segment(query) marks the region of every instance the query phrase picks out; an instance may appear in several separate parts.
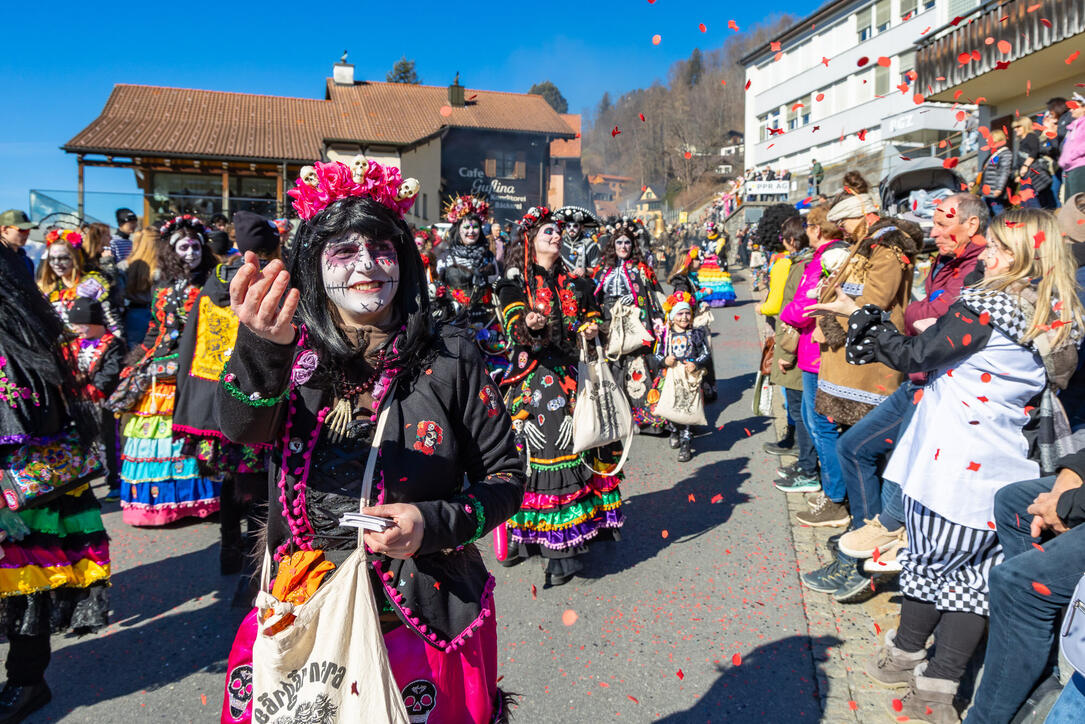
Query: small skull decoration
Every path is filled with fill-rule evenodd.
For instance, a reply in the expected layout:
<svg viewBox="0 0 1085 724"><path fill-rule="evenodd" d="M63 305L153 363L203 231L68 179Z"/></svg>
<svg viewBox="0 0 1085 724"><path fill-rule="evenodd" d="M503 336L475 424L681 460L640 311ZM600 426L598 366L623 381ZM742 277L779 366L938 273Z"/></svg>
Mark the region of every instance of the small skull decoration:
<svg viewBox="0 0 1085 724"><path fill-rule="evenodd" d="M426 724L436 706L437 690L433 683L424 679L418 679L409 683L401 692L408 715L409 723L414 724Z"/></svg>
<svg viewBox="0 0 1085 724"><path fill-rule="evenodd" d="M407 178L402 182L396 195L396 200L401 201L416 197L420 189L420 184L418 180L414 178Z"/></svg>
<svg viewBox="0 0 1085 724"><path fill-rule="evenodd" d="M227 683L227 694L230 713L234 720L241 721L252 700L253 687L252 678L252 666L248 664L241 664L230 671Z"/></svg>
<svg viewBox="0 0 1085 724"><path fill-rule="evenodd" d="M314 188L317 188L319 184L319 180L315 168L312 166L305 166L301 168L300 173L301 180L306 184Z"/></svg>
<svg viewBox="0 0 1085 724"><path fill-rule="evenodd" d="M362 183L365 177L369 167L369 163L364 156L359 155L354 158L350 164L350 168L352 173L352 178L355 183Z"/></svg>

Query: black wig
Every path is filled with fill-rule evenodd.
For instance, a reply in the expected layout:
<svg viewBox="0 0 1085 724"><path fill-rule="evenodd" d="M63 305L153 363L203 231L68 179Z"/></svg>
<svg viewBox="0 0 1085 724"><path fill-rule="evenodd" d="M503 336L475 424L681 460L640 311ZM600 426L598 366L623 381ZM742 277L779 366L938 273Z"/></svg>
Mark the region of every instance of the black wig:
<svg viewBox="0 0 1085 724"><path fill-rule="evenodd" d="M156 270L159 284L168 284L188 277L193 283L201 286L209 273L218 263L208 243L205 227L197 219L185 220L172 226L156 240ZM192 238L201 241L201 262L196 269L190 269L175 251L175 243L183 238Z"/></svg>
<svg viewBox="0 0 1085 724"><path fill-rule="evenodd" d="M600 265L605 268L617 267L619 260L616 253L615 242L618 238L623 237L629 238L631 242L631 250L627 261L636 264L644 262L644 257L640 240L640 234L637 226L629 222L623 220L616 223L614 230L603 242Z"/></svg>
<svg viewBox="0 0 1085 724"><path fill-rule="evenodd" d="M764 213L758 223L756 241L762 249L773 252L784 250L780 236L782 225L786 219L800 216L799 212L790 204L783 203L772 205L765 209Z"/></svg>
<svg viewBox="0 0 1085 724"><path fill-rule="evenodd" d="M399 320L407 326L398 348L399 365L405 370L416 372L432 357L434 332L425 270L410 229L400 216L381 204L366 197L348 197L334 203L298 227L291 249L288 269L291 275L291 286L301 291L295 320L305 326L311 341L324 361L337 365L349 364L366 350L357 350L337 324L337 316L327 296L323 281L321 259L325 247L330 240L356 232L371 240L391 240L396 250L400 272L399 286L394 300Z"/></svg>

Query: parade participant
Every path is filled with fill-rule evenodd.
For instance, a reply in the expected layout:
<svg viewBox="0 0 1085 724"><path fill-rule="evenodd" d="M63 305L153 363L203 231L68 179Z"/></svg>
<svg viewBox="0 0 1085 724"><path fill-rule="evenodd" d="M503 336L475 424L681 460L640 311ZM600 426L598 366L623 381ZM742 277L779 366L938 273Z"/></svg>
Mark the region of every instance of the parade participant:
<svg viewBox="0 0 1085 724"><path fill-rule="evenodd" d="M661 370L652 389L657 393L654 397L658 400L658 394L669 369L682 364L690 374L711 364L710 347L704 328L692 327L692 296L684 292L675 292L665 300L663 307L669 321L656 343L654 353ZM679 449L677 462L688 462L692 456L692 446L693 430L691 425L680 425L668 422L667 426L671 430L670 445L672 449Z"/></svg>
<svg viewBox="0 0 1085 724"><path fill-rule="evenodd" d="M174 407L179 341L190 312L214 259L203 251L205 227L197 217L183 214L167 222L161 227L156 252L156 268L159 278L153 298L153 317L142 344L132 348L127 361L131 365L122 371L122 382L105 405L115 413L130 415L123 429L125 440L122 458L122 520L133 526L160 526L188 516L205 517L219 509L220 483L200 475L196 458L182 454L182 440L173 440L172 417Z"/></svg>
<svg viewBox="0 0 1085 724"><path fill-rule="evenodd" d="M104 315L100 302L82 297L75 300L69 312L69 324L78 336L71 345L71 357L74 361L76 377L84 387L89 400L99 406L100 414L99 424L108 490L104 500L111 502L119 500L120 480L120 456L118 423L113 413L101 405L113 392L119 383L126 348L123 342L107 331L104 325Z"/></svg>
<svg viewBox="0 0 1085 724"><path fill-rule="evenodd" d="M863 367L876 361L905 373L931 371L921 398L884 471L885 478L902 484L908 544L900 553L903 601L899 629L886 632L885 645L866 671L877 681L892 686L912 686L893 713L939 724L960 721L953 702L961 678L984 633L988 611L988 575L1003 556L993 521L995 493L1012 482L1040 477L1041 439L1028 411L1046 404L1052 386L1064 387L1077 363L1076 349L1081 339L1083 310L1075 292L1074 264L1052 214L1039 210L1015 208L993 221L984 256L984 282L962 292L958 301L921 335L910 337L898 331L889 312L874 303L861 307L839 287L834 301L816 307L846 317L848 362ZM927 661L927 640L934 633L934 655Z"/></svg>
<svg viewBox="0 0 1085 724"><path fill-rule="evenodd" d="M392 672L412 711L423 713L430 724L477 724L506 720L505 698L497 687L497 647L492 578L473 542L506 519L521 504L523 479L508 417L469 337L451 325L434 332L422 265L403 215L413 202L419 187L412 178L402 182L398 169L369 162L367 166L315 163L289 192L302 222L291 248L289 273L278 260L260 270L252 253L231 283L231 304L242 324L218 392L220 427L236 443L275 445L270 459L268 551L278 571L300 551L319 551L343 576L363 565L375 592ZM375 451L375 504L362 512L395 521L385 533L365 532L365 551L359 550L357 530L339 524L342 515L359 511L370 448ZM425 683L431 700L423 706L407 688Z"/></svg>
<svg viewBox="0 0 1085 724"><path fill-rule="evenodd" d="M432 300L436 290L437 270L437 255L435 249L437 241L436 236L430 228L421 228L414 231L414 241L421 258L425 272L427 286Z"/></svg>
<svg viewBox="0 0 1085 724"><path fill-rule="evenodd" d="M215 403L220 377L236 338L238 326L237 316L230 308L230 283L244 263L242 256L235 256L227 262L217 265L207 279L189 314L178 348L177 385L173 416L173 438L182 441L181 454L197 459L200 476L221 481L220 512L221 547L220 552L220 572L226 575L241 572L246 554L252 561L257 528L256 509L267 502L266 459L267 446L248 446L230 442L219 427ZM279 235L274 223L254 213L242 210L232 215L237 247L241 253L252 251L263 265L279 256ZM249 543L244 545L241 528L242 518L247 512Z"/></svg>
<svg viewBox="0 0 1085 724"><path fill-rule="evenodd" d="M67 229L53 229L46 234L47 255L39 269L39 286L63 321L68 322L68 311L77 297L86 297L99 301L102 305L107 327L111 333L123 339L123 325L118 311L111 304L111 286L101 272L88 270L82 248L83 240L82 235L75 231Z"/></svg>
<svg viewBox="0 0 1085 724"><path fill-rule="evenodd" d="M595 283L594 295L603 312L604 324L609 336L608 356L614 376L630 401L634 422L644 432L664 433L666 421L652 414L647 397L656 374L656 367L651 352L652 343L664 327L664 316L656 295L663 293L653 271L644 261L640 247L636 242L637 230L632 220L624 219L619 221L603 247L600 266L592 272ZM616 341L620 349L631 348L629 352L613 352L612 347ZM637 334L644 336L626 345L627 338Z"/></svg>
<svg viewBox="0 0 1085 724"><path fill-rule="evenodd" d="M493 317L491 282L497 277L496 261L482 230L483 220L489 215L489 204L484 198L472 196L455 196L446 205L445 220L452 225L448 232L444 252L437 261L438 280L454 301L457 312L465 313L470 324L475 327L486 325Z"/></svg>
<svg viewBox="0 0 1085 724"><path fill-rule="evenodd" d="M574 276L583 276L595 269L601 257L601 243L591 231L599 227L598 219L585 208L568 205L553 211L553 218L563 225L562 247L561 256L566 267Z"/></svg>
<svg viewBox="0 0 1085 724"><path fill-rule="evenodd" d="M9 647L6 662L7 680L0 694L0 722L19 722L49 702L52 695L44 677L51 655L50 634L62 632L85 634L108 624L110 562L109 547L98 504L88 484L80 482L97 475L102 467L89 448L97 441L97 415L72 372L65 326L23 269L23 262L15 250L0 244L0 478L19 470L24 475L36 468L54 473L77 486L51 499L12 512L6 494L0 512L2 566L0 570L0 615L4 620Z"/></svg>
<svg viewBox="0 0 1085 724"><path fill-rule="evenodd" d="M698 315L710 307L702 298L709 292L700 286L698 276L701 265L701 253L699 247L693 246L677 257L674 267L667 282L672 285L675 292L684 292L690 295ZM716 386L717 381L710 339L711 331L707 322L700 322L706 326L706 334L709 338L709 360L705 367L704 386L705 403L713 403L718 397ZM711 320L711 316L707 314L706 319Z"/></svg>
<svg viewBox="0 0 1085 724"><path fill-rule="evenodd" d="M600 315L590 280L573 276L560 258L561 230L546 207L532 207L520 222L523 243L509 249L505 279L497 286L508 340L512 343L512 367L501 385L509 389L509 413L522 429L528 469L527 488L520 511L508 521L509 546L505 565L512 565L537 554L544 559L546 585L563 585L583 567L579 558L593 539L616 538L623 521L618 477L594 473L597 451L573 453L572 417L577 386L578 335L591 340L598 336Z"/></svg>

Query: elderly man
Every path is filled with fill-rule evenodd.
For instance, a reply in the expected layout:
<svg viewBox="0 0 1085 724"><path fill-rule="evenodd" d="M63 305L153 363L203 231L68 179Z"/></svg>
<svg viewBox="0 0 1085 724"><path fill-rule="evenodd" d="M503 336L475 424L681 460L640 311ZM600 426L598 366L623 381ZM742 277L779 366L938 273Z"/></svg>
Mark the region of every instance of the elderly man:
<svg viewBox="0 0 1085 724"><path fill-rule="evenodd" d="M914 407L915 392L924 381L924 375L916 375L838 438L837 451L852 512L851 529L839 539L837 558L827 566L802 576L806 585L816 590L831 593L840 602L857 602L872 595L870 579L860 572L856 560L880 555L877 561L867 561L863 569L869 573L887 573L900 571L894 555L904 543L903 512L900 487L894 484L883 485L878 470L909 421ZM912 335L921 334L957 300L963 286L981 279L980 255L986 244L984 236L989 218L986 203L977 196L961 193L943 199L934 213L932 235L939 250L925 282L925 297L910 304L905 311L905 333Z"/></svg>

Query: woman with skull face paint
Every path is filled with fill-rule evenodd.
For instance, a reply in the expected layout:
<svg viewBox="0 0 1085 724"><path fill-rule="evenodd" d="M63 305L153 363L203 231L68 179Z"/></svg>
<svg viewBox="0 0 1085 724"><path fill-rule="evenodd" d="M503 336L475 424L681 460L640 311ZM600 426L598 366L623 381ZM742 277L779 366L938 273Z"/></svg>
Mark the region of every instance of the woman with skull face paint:
<svg viewBox="0 0 1085 724"><path fill-rule="evenodd" d="M403 215L418 194L393 167L369 164L316 163L289 192L302 221L292 246L289 272L276 260L259 271L251 254L231 284L231 304L242 325L216 395L220 428L234 442L270 445L268 551L274 576L314 557L348 577L360 565L373 590L392 672L411 716L431 724L478 724L506 719L506 699L497 687L493 581L474 542L518 510L524 483L508 415L469 335L450 324L435 329L423 265ZM375 450L369 513L395 521L384 533L365 532L361 551L357 530L339 522L367 503L364 483L371 449ZM359 687L367 686L365 672L351 672Z"/></svg>
<svg viewBox="0 0 1085 724"><path fill-rule="evenodd" d="M650 335L636 351L611 360L611 366L616 380L620 381L632 407L633 420L644 432L661 433L666 429L666 421L652 414L648 397L657 368L651 349L655 339L663 329L663 315L656 295L662 291L654 272L644 261L641 248L637 241L637 226L631 219L622 219L615 224L614 230L604 245L601 265L593 274L596 283L594 293L601 307L610 336L622 333L618 327L622 319L615 320L614 314L623 307L632 309Z"/></svg>
<svg viewBox="0 0 1085 724"><path fill-rule="evenodd" d="M107 329L115 336L123 339L124 331L120 316L112 302L112 286L102 273L89 270L83 251L83 237L77 231L65 229L53 229L46 234L47 253L39 269L39 286L63 321L68 325L68 312L77 297L86 297L99 302L102 306Z"/></svg>
<svg viewBox="0 0 1085 724"><path fill-rule="evenodd" d="M162 225L156 245L156 267L159 277L152 304L152 318L143 341L130 351L120 385L106 403L106 407L119 415L130 415L123 429L121 504L123 522L136 526L160 526L188 516L205 517L219 509L221 482L200 475L197 459L182 453L182 440L173 440L172 423L180 337L201 287L215 261L210 253L204 253L205 230L201 220L184 214Z"/></svg>
<svg viewBox="0 0 1085 724"><path fill-rule="evenodd" d="M521 510L508 523L509 546L504 565L512 565L537 553L545 559L545 578L548 585L564 584L582 567L577 557L587 551L587 545L592 539L616 538L623 521L618 477L592 473L587 466L598 462L599 450L573 453L572 420L577 383L578 337L596 338L600 314L590 280L573 276L560 258L561 230L546 208L531 208L520 223L524 242L510 248L505 279L497 287L507 337L513 344L513 366L501 385L509 387L509 412L517 426L528 465L528 483Z"/></svg>

